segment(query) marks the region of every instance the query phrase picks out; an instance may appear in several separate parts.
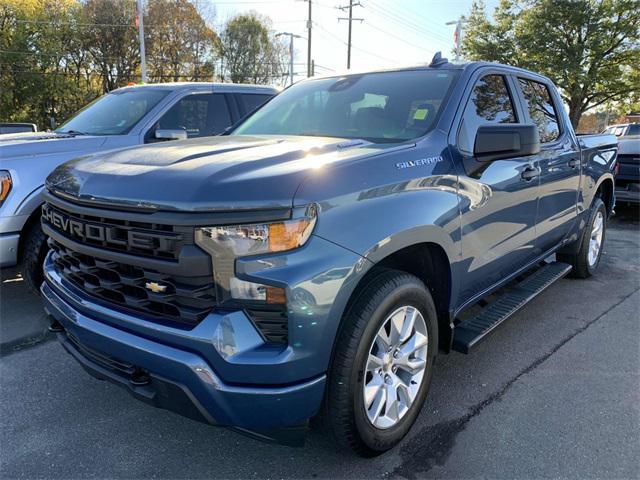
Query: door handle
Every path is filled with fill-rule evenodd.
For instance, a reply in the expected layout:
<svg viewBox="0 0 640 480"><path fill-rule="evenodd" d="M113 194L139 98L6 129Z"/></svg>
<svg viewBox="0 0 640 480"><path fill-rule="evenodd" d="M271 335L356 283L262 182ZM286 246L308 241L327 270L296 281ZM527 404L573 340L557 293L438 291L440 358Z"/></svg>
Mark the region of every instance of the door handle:
<svg viewBox="0 0 640 480"><path fill-rule="evenodd" d="M579 159L574 158L569 160L568 165L571 168L577 168L581 163L580 159Z"/></svg>
<svg viewBox="0 0 640 480"><path fill-rule="evenodd" d="M530 181L536 178L540 175L540 169L529 166L528 165L521 173L521 178L527 181Z"/></svg>

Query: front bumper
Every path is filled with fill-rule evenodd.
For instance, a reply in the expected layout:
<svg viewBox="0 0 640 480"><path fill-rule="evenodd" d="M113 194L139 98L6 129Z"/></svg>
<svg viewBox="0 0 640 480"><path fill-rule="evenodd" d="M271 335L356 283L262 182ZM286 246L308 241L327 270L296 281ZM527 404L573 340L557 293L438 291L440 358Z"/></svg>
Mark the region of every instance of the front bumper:
<svg viewBox="0 0 640 480"><path fill-rule="evenodd" d="M58 334L58 338L67 351L92 375L115 383L125 388L137 398L151 404L213 425L228 426L283 443L297 443L299 437L292 433L318 412L324 394L325 380L324 375L299 383L276 387L260 386L239 386L225 383L203 357L187 349L177 348L141 336L103 322L99 304L88 314L86 308L91 306L87 300L79 298L55 279L55 272L47 262L45 266L45 281L41 289L46 310L61 324L64 330ZM139 379L141 371L150 380L142 385Z"/></svg>
<svg viewBox="0 0 640 480"><path fill-rule="evenodd" d="M0 234L0 267L9 267L17 264L19 241L20 238L18 233L11 233L7 234Z"/></svg>

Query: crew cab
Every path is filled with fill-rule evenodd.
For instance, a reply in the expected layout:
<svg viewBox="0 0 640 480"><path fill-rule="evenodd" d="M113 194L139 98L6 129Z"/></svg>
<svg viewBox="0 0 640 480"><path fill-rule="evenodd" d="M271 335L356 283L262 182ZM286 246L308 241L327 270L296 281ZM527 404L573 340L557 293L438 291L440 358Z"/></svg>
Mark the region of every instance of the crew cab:
<svg viewBox="0 0 640 480"><path fill-rule="evenodd" d="M116 383L139 399L201 421L289 444L300 442L312 417L324 422L340 444L368 457L395 446L412 426L427 397L436 355L451 352L469 353L499 325L555 281L567 275L584 278L594 274L600 262L608 217L613 212L616 139L612 134L576 137L555 87L547 78L518 68L483 62L454 65L437 55L427 66L307 79L287 89L223 136L152 145L85 157L60 166L48 177L41 225L51 241L42 292L53 330L66 350L93 376Z"/></svg>
<svg viewBox="0 0 640 480"><path fill-rule="evenodd" d="M167 83L125 87L110 92L87 106L54 132L13 133L0 136L0 257L0 268L21 263L23 276L27 283L37 291L42 280L42 263L47 250L45 238L40 228L41 194L46 177L57 166L76 157L135 145L153 143L176 139L194 138L219 134L234 123L257 108L278 92L275 88L263 86L205 83Z"/></svg>

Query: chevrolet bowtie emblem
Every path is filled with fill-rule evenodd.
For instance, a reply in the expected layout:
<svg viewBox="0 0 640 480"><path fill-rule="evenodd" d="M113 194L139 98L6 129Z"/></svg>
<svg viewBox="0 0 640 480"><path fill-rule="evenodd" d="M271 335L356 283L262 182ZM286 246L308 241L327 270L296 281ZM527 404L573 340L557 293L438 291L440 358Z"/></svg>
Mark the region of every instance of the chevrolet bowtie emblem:
<svg viewBox="0 0 640 480"><path fill-rule="evenodd" d="M148 282L145 284L145 288L155 293L162 293L166 291L167 287L156 282Z"/></svg>

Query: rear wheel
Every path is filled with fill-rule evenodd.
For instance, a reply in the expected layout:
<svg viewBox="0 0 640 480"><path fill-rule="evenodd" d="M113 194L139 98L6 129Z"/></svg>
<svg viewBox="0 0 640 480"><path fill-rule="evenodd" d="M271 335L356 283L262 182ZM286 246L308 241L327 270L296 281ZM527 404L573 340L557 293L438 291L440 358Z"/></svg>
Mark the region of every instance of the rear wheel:
<svg viewBox="0 0 640 480"><path fill-rule="evenodd" d="M600 198L596 198L590 210L590 216L576 253L563 253L557 255L559 261L569 263L573 266L572 275L577 278L587 278L593 275L599 264L602 254L606 231L607 215L606 206Z"/></svg>
<svg viewBox="0 0 640 480"><path fill-rule="evenodd" d="M22 270L22 275L26 283L30 290L37 294L44 279L43 274L43 263L48 250L46 236L42 230L40 223L36 221L29 229L26 234L26 238L24 244Z"/></svg>
<svg viewBox="0 0 640 480"><path fill-rule="evenodd" d="M375 456L395 446L406 434L415 420L425 400L431 380L435 355L437 351L437 320L435 307L429 292L417 277L401 272L390 270L382 273L370 282L344 318L344 326L337 344L329 377L326 414L328 423L337 441L364 456Z"/></svg>

